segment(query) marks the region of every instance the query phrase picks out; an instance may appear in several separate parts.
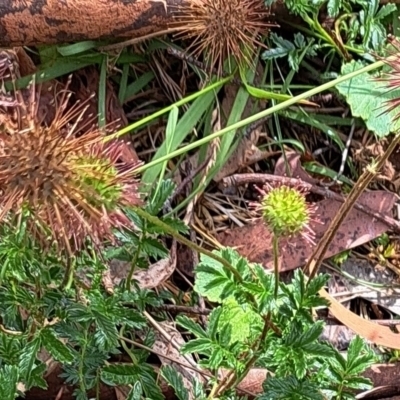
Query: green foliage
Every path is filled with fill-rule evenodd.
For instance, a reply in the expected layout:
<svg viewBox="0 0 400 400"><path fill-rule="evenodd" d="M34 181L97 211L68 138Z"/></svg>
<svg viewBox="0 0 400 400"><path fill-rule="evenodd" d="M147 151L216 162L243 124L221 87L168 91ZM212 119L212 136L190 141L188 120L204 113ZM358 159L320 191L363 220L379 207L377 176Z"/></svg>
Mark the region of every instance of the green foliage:
<svg viewBox="0 0 400 400"><path fill-rule="evenodd" d="M135 283L127 290L124 282L115 287L112 294L105 292L102 282L103 273L108 269L102 254L88 244L85 250L76 255L74 262L76 269L75 284L68 290L63 289L62 285L68 260L49 249L46 253L42 253L40 245L31 240L24 229L25 225L21 223L21 229L17 231L9 224L0 225L1 240L0 245L0 319L1 323L0 340L0 399L13 399L18 396L17 387L23 387L27 390L33 387L48 388L44 378L48 367L42 358L44 353L62 365L62 377L68 385L74 386L74 397L79 400L88 400L88 390L97 389L102 381L114 385L125 384L132 385L128 398L134 399L149 398L162 400L160 389L156 382L157 376L147 362L148 351L131 349L132 364L117 365L109 363L110 358L121 352L121 333L148 329L143 310L147 307L160 305L161 299L152 291L139 289ZM140 262L147 267L151 262L150 258L166 256L167 251L158 238L165 232L138 217L133 210L127 210L129 217L139 226L137 233L127 229L117 233L118 238L125 239L120 247L107 247L107 255L111 258L115 254L125 253L127 260L132 261L136 255L140 255ZM174 185L167 181L161 184L157 193L147 206L153 214L159 213L174 189ZM181 222L172 218L165 218L173 227L182 231L186 229ZM146 337L144 344L151 347L155 335L150 331Z"/></svg>
<svg viewBox="0 0 400 400"><path fill-rule="evenodd" d="M312 308L327 305L326 301L318 296L318 291L327 283L328 275L319 275L309 282L301 271L297 270L291 283L279 283L279 297L275 300L272 275L259 265L249 263L232 249L224 249L215 253L230 263L238 274L225 270L221 264L209 257L203 256L196 270L196 291L211 301L219 303L209 317L208 325L205 329L195 322L185 316L178 316L177 321L180 326L192 334L194 338L185 344L181 350L185 353L196 353L202 356L200 365L216 372L221 368L233 371L237 385L251 366L256 365L265 368L274 374L274 378L268 377L264 384L264 392L259 399L323 399L325 394L329 393L329 398L355 398L352 389L370 387L370 381L359 376L374 360L373 352L357 336L351 343L347 360L329 344L319 340L325 324L321 321L314 321L311 312ZM175 387L178 378L174 377L172 386Z"/></svg>
<svg viewBox="0 0 400 400"><path fill-rule="evenodd" d="M154 385L156 376L154 371L150 365L143 364L139 366L133 365L114 364L109 366L104 367L101 372L101 377L102 381L110 385L133 385L132 389L136 392L141 391L141 394L145 394L148 398L156 400L163 400L163 396L158 385ZM139 381L140 385L136 385Z"/></svg>
<svg viewBox="0 0 400 400"><path fill-rule="evenodd" d="M189 399L189 395L188 391L185 387L183 381L182 376L178 374L176 370L170 366L164 366L161 370L161 374L168 384L174 389L175 393L179 400L187 400ZM198 398L197 396L196 399Z"/></svg>
<svg viewBox="0 0 400 400"><path fill-rule="evenodd" d="M300 33L295 33L293 42L283 38L272 32L269 37L275 47L270 48L262 53L262 58L266 60L275 59L287 56L290 67L297 72L298 72L303 57L314 57L318 48L313 39L306 38Z"/></svg>
<svg viewBox="0 0 400 400"><path fill-rule="evenodd" d="M62 377L73 389L76 400L88 400L88 391L99 389L101 382L112 386L123 385L129 387L128 400L162 399L158 377L148 360L149 352L134 345L139 330L143 346L152 347L156 333L147 323L144 311L154 313L160 321L167 314L157 309L171 294L165 290L160 292L140 289L132 277L136 268L146 268L155 261L169 256L165 241L166 232L160 225L141 216L138 209L130 208L123 210L136 229L122 228L115 232L116 246L106 243L104 252L87 244L84 250L70 259L53 252L51 246L47 253L27 235L27 225L22 221L18 230L8 224L0 225L0 399L16 399L18 386L46 388L45 375L48 368L42 356L43 352L62 364ZM324 324L313 319L312 308L328 305L318 294L329 278L322 274L309 281L301 271L296 271L291 283L279 283L262 265L250 263L230 247L214 253L232 267L228 268L212 257L203 255L196 269L195 292L215 305L205 326L184 315L178 315L176 322L190 338L182 348L182 353L199 355L198 364L212 372L214 377L205 384L193 378L189 392L180 373L171 366L163 366L159 373L173 389L180 400L209 398L212 389L220 400L240 400L235 389L253 365L271 371L265 381L259 399L354 399L353 389L368 389L371 383L360 375L375 359L372 351L358 336L352 341L346 357L320 339ZM380 5L378 0L285 0L286 8L304 21L291 39L273 33L268 36L269 49L262 52L262 58L272 67L285 57L291 70L283 79L282 93L270 92L250 85L255 71L240 71L246 90L240 88L230 114L224 116L228 127L239 121L250 97L265 98L265 92L278 102L291 96L291 83L296 71L302 76L304 65L318 80L333 76L343 62L342 75L356 70L364 65L360 59L372 59L367 53L373 51L380 54L386 39L386 21L396 8L393 4ZM40 67L36 82L45 81L93 63L100 65L99 100L99 122L104 125L107 63L107 55L97 51L98 43L89 41L65 46L50 46L39 49ZM391 114L383 114L383 103L400 95L398 91L390 92L380 83L365 74L337 86L339 93L345 97L352 110L352 117L362 117L368 128L381 137L400 127ZM207 87L190 98L193 102L185 112L177 107L190 101L185 99L154 114L160 116L171 110L165 141L156 150L153 162L178 149L184 141L192 144L190 134L205 125L218 92L227 78L211 90ZM169 165L164 157L162 163L153 163L144 173L143 186L148 198L143 207L150 216L157 217L177 233L188 234L188 226L173 216L171 203L176 187L172 180L164 180ZM154 78L154 72L147 72L130 84L138 70L131 68L131 62L144 62L145 58L123 50L114 60L122 70L121 79L116 79L121 103L131 98ZM223 136L216 162L200 185L201 176L196 177L192 195L203 190L240 142L233 128ZM281 111L280 117L292 118L325 132L336 145L343 146L340 136L326 123L309 115L299 107L299 111ZM115 258L131 264L126 279L109 291L103 287L104 272L108 272L108 262ZM122 188L104 184L94 176L85 180L103 200L106 208L112 208ZM307 62L321 54L328 67L319 76ZM72 261L75 266L72 285L66 290L62 285L67 267ZM234 377L222 391L218 374L223 368ZM334 27L321 23L325 11L338 23ZM275 67L263 75L264 82L276 82ZM148 123L153 116L126 128L125 133ZM207 154L208 148L206 143L200 152L200 161ZM19 79L16 85L26 85L31 76ZM309 222L297 215L293 222ZM210 132L208 126L201 133L205 138ZM157 42L152 49L165 46ZM358 61L346 62L356 56ZM265 0L267 6L275 0Z"/></svg>
<svg viewBox="0 0 400 400"><path fill-rule="evenodd" d="M307 33L317 39L316 48L327 46L331 47L344 59L349 59L347 52L362 53L370 51L380 51L386 40L387 32L384 20L396 10L395 4L388 4L381 6L379 0L373 0L369 1L361 0L317 0L310 1L306 0L285 0L284 2L289 11L295 15L300 16L310 29ZM303 45L299 48L296 37L294 43L272 36L272 40L276 47L263 54L267 58L275 58L287 54L292 68L297 71L298 67L296 60L296 50L305 49L306 41L302 40ZM325 3L329 17L336 18L337 24L335 33L325 28L319 23L320 11ZM271 5L274 1L266 0L266 5ZM310 47L309 51L313 53L314 49ZM339 36L339 41L335 36Z"/></svg>
<svg viewBox="0 0 400 400"><path fill-rule="evenodd" d="M387 136L391 132L397 131L400 127L400 120L394 120L397 111L385 112L385 104L386 102L400 97L400 89L388 90L387 86L382 82L378 81L375 76L365 73L336 86L340 94L344 96L351 109L353 116L362 118L365 122L368 129L372 131L377 135L381 137ZM358 61L353 61L343 65L341 71L343 75L359 69L364 66L362 62Z"/></svg>
<svg viewBox="0 0 400 400"><path fill-rule="evenodd" d="M6 400L14 400L17 396L17 386L19 375L18 367L16 366L6 365L0 369L0 398Z"/></svg>

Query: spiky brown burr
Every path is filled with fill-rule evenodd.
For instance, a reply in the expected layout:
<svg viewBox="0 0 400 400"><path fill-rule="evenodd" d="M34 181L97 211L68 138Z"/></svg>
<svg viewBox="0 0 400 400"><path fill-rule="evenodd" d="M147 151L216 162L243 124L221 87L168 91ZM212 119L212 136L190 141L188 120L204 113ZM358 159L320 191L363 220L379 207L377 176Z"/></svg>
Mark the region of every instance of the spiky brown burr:
<svg viewBox="0 0 400 400"><path fill-rule="evenodd" d="M120 163L122 149L121 144L116 142L106 144L102 132L94 128L79 136L75 132L77 121L83 118L85 108L83 103L66 111L69 97L66 91L59 93L55 115L52 123L47 126L38 118L36 91L32 86L29 100L25 101L19 93L19 107L20 116L16 132L14 128L7 131L7 124L0 140L0 222L14 222L25 220L31 237L46 247L55 243L59 250L72 254L81 249L86 240L91 239L97 246L105 239L113 239L113 228L130 223L121 209L125 206L140 204L137 182L134 178L135 164Z"/></svg>
<svg viewBox="0 0 400 400"><path fill-rule="evenodd" d="M257 46L262 46L260 39L272 25L267 22L269 12L263 0L193 0L180 7L180 13L173 25L181 30L176 36L181 39L193 39L188 49L192 56L197 56L204 52L206 64L211 69L216 69L218 74L222 74L224 62L232 56L239 66L252 65L254 52Z"/></svg>

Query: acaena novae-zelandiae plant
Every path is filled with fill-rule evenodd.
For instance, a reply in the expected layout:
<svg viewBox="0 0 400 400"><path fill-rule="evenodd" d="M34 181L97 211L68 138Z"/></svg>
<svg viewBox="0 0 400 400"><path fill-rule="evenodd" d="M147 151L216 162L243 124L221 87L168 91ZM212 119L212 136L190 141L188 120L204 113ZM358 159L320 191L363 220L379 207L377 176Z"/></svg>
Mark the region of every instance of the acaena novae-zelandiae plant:
<svg viewBox="0 0 400 400"><path fill-rule="evenodd" d="M130 221L125 215L123 210L124 206L136 206L141 203L135 173L138 163L121 161L122 142L106 142L104 133L92 124L93 120L85 122L87 106L84 101L69 107L70 92L65 88L55 94L55 114L50 123L45 123L38 113L39 99L39 90L31 83L27 97L20 91L15 92L18 119L12 121L7 112L3 113L3 130L0 137L0 222L12 224L17 229L23 219L31 239L39 242L44 249L55 246L58 252L71 256L82 249L86 241L90 240L95 245L100 245L106 240L114 241L114 228L131 225ZM86 128L78 134L77 129L79 121Z"/></svg>
<svg viewBox="0 0 400 400"><path fill-rule="evenodd" d="M261 212L263 221L268 227L272 233L274 267L275 281L275 296L277 298L279 281L279 239L283 237L294 237L300 234L309 244L314 244L315 233L310 226L310 222L316 220L315 217L316 206L307 202L306 197L308 193L306 189L300 186L292 187L281 184L279 184L274 187L264 186L264 188L259 190L263 197L257 207Z"/></svg>
<svg viewBox="0 0 400 400"><path fill-rule="evenodd" d="M268 20L270 12L263 0L192 0L179 6L178 12L173 25L179 31L176 37L180 39L191 39L188 51L192 56L197 57L203 53L206 66L212 70L216 69L218 75L222 75L224 62L232 57L240 68L252 64L253 56L257 48L263 46L262 39L272 25Z"/></svg>

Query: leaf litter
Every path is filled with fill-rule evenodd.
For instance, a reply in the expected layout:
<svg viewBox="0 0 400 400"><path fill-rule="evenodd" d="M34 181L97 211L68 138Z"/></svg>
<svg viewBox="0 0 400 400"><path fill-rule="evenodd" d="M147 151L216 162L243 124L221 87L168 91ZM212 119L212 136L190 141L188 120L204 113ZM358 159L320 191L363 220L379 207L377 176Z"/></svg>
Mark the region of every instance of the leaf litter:
<svg viewBox="0 0 400 400"><path fill-rule="evenodd" d="M217 239L222 245L235 247L242 256L247 257L250 261L260 263L270 269L273 265L272 242L272 235L270 231L261 220L256 220L255 223L225 231L217 235ZM344 251L364 244L380 236L388 230L388 225L384 222L375 220L369 215L357 209L353 209L340 227L326 254L326 258L336 255ZM291 270L303 266L312 253L313 249L305 239L300 236L280 241L281 272ZM315 241L320 240L341 206L340 202L333 199L325 199L317 202L316 221L311 221L310 226L315 232ZM390 214L396 201L396 196L390 192L382 191L365 192L360 196L359 203L368 207L378 213ZM310 177L300 166L300 156L289 155L289 164L292 171L292 176L300 176L305 182L316 183L315 179ZM282 157L277 163L276 172L282 173L283 164Z"/></svg>

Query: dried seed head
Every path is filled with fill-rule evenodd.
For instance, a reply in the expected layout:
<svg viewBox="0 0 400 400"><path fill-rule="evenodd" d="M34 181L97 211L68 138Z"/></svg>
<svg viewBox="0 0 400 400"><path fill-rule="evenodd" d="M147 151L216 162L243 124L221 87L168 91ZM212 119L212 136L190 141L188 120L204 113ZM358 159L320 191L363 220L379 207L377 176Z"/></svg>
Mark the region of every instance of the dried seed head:
<svg viewBox="0 0 400 400"><path fill-rule="evenodd" d="M29 103L21 105L22 117L19 121L18 132L2 134L0 138L0 221L18 221L22 212L28 214L27 226L32 237L44 245L49 244L49 239L56 242L60 250L71 254L82 247L86 239L91 238L96 245L105 239L113 239L113 229L119 225L129 223L121 208L125 206L140 204L136 181L133 176L137 164L120 163L122 148L119 142L105 143L103 134L98 130L92 130L78 137L74 131L85 110L85 104L78 105L66 112L69 95L62 93L53 122L47 127L37 118L37 101L34 88L32 88Z"/></svg>
<svg viewBox="0 0 400 400"><path fill-rule="evenodd" d="M258 39L267 32L271 24L267 23L269 12L263 0L192 0L180 8L180 14L173 25L181 30L176 36L181 39L194 39L188 50L192 50L191 55L196 56L203 52L207 66L212 69L216 68L218 75L222 74L224 61L232 56L238 65L251 65L253 54L257 45L262 46Z"/></svg>

